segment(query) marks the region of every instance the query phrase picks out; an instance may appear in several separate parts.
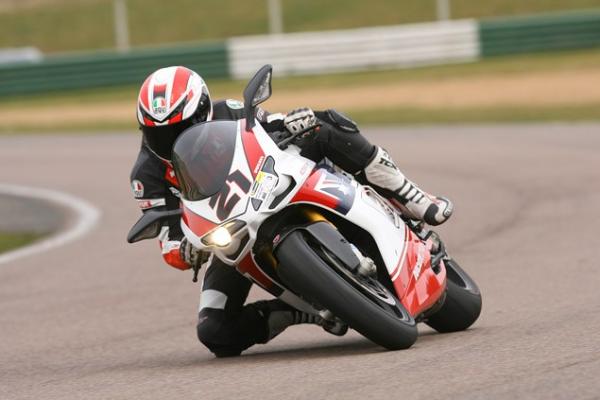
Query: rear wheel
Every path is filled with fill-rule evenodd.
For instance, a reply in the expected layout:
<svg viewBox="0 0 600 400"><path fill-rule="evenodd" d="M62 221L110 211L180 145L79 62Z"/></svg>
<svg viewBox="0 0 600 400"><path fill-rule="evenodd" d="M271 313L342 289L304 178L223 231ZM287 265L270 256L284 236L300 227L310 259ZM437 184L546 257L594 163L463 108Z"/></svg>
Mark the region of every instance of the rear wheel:
<svg viewBox="0 0 600 400"><path fill-rule="evenodd" d="M476 284L464 270L453 260L451 259L445 261L447 276L447 285L445 301L439 310L429 317L425 323L440 333L461 331L466 329L472 325L480 315L482 306L482 300L480 291Z"/></svg>
<svg viewBox="0 0 600 400"><path fill-rule="evenodd" d="M417 339L416 322L396 297L374 277L359 276L350 272L320 243L312 243L310 237L301 231L296 231L287 235L276 251L276 256L279 262L278 273L285 284L317 307L328 310L370 340L390 350L404 349L410 347Z"/></svg>

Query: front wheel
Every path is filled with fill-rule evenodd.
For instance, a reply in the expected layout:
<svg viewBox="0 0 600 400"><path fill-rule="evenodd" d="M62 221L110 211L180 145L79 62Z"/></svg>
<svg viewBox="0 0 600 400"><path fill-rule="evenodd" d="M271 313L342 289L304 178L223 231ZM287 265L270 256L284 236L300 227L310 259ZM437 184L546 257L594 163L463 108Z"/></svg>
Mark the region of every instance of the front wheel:
<svg viewBox="0 0 600 400"><path fill-rule="evenodd" d="M318 243L312 243L309 236L300 231L296 231L287 235L276 251L276 256L279 262L278 273L284 283L308 301L323 309L327 309L354 329L375 343L391 350L407 349L417 340L417 330L415 321L398 299L374 278L358 277L348 271L335 260L335 256L329 253L325 247Z"/></svg>
<svg viewBox="0 0 600 400"><path fill-rule="evenodd" d="M445 261L447 276L447 282L446 297L444 302L440 309L428 318L426 324L441 333L453 332L465 330L475 322L481 313L482 303L481 293L475 282L470 277L454 260L450 259Z"/></svg>

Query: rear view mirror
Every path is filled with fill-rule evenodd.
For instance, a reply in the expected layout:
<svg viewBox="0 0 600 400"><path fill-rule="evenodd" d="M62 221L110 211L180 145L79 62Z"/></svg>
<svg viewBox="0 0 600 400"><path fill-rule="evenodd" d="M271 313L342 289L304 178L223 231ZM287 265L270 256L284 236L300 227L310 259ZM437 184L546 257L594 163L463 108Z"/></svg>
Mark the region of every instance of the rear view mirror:
<svg viewBox="0 0 600 400"><path fill-rule="evenodd" d="M248 131L254 126L254 120L255 110L257 106L267 100L271 96L272 92L271 84L272 78L272 65L268 64L260 68L248 84L244 91L244 105L246 117L246 125Z"/></svg>
<svg viewBox="0 0 600 400"><path fill-rule="evenodd" d="M178 220L181 216L182 212L181 208L176 210L165 210L161 211L155 210L150 210L146 211L130 230L127 237L127 243L134 243L146 239L154 238L158 236L163 225L169 220Z"/></svg>
<svg viewBox="0 0 600 400"><path fill-rule="evenodd" d="M272 91L271 86L271 71L269 71L265 77L263 82L259 85L255 94L252 99L251 105L255 107L267 100L271 95Z"/></svg>

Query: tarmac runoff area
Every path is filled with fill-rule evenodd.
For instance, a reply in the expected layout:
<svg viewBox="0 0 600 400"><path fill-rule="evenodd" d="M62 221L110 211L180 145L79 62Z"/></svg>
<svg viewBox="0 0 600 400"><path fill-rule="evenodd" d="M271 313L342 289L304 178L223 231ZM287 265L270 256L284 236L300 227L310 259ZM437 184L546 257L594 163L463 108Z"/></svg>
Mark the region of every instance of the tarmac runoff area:
<svg viewBox="0 0 600 400"><path fill-rule="evenodd" d="M422 326L418 342L407 351L387 352L353 332L338 339L313 326L292 327L267 345L255 346L238 358L216 359L194 338L199 286L191 283L191 274L164 267L154 240L127 246L124 236L140 214L129 190L128 174L139 147L139 136L128 134L0 137L0 182L68 194L97 210L97 224L74 241L0 264L0 399L100 399L163 398L244 399L317 398L506 399L596 399L600 390L600 305L598 260L600 213L600 125L526 125L363 129L372 141L387 148L407 175L429 191L449 196L456 204L455 216L439 230L453 256L477 280L485 300L481 318L468 332L440 335ZM250 294L253 300L267 296L256 289Z"/></svg>
<svg viewBox="0 0 600 400"><path fill-rule="evenodd" d="M68 218L66 210L47 201L37 198L18 196L9 191L10 195L4 192L0 183L0 232L33 233L42 235L57 231L64 226L66 218Z"/></svg>

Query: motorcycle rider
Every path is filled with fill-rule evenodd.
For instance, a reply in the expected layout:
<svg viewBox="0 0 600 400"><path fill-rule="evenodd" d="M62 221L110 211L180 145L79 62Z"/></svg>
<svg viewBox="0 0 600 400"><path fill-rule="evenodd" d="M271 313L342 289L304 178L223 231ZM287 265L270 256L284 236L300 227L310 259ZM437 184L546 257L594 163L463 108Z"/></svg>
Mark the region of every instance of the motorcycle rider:
<svg viewBox="0 0 600 400"><path fill-rule="evenodd" d="M171 161L171 153L174 142L183 131L194 124L212 120L237 120L245 117L242 103L236 100L212 101L206 83L197 73L179 65L160 69L148 76L138 94L137 117L143 136L141 148L131 174L131 183L134 195L142 211L153 209L179 209L179 187ZM452 203L445 198L432 196L423 191L401 173L385 150L368 142L360 133L354 122L334 110L315 112L308 108L293 110L285 116L281 114L270 114L258 107L255 115L267 132L287 131L293 133L306 131L296 143L302 150L300 154L317 162L326 158L364 183L371 185L401 208L410 218L422 220L431 225L437 225L446 221L452 213ZM331 333L342 336L348 328L340 323L333 323L298 310L277 299L245 304L252 282L213 256L204 276L197 329L198 338L218 357L239 355L242 351L257 343L265 343L291 325L306 323L318 324ZM162 228L159 239L163 257L168 264L180 270L198 267L210 260L207 254L194 247L185 239L178 223L172 223Z"/></svg>

